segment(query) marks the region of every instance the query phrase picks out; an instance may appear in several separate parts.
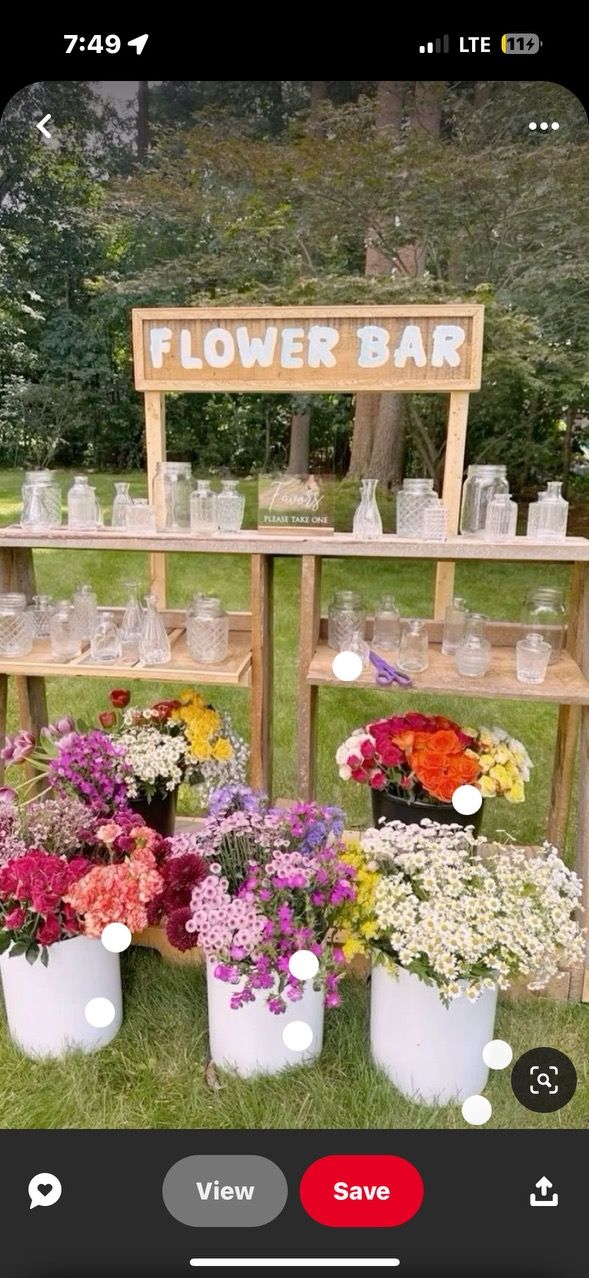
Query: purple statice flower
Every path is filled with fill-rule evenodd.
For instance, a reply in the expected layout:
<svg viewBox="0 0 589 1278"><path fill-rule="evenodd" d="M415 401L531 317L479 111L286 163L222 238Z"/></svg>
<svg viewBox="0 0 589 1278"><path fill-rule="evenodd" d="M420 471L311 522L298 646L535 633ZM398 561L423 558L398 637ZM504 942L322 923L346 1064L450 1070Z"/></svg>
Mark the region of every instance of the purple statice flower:
<svg viewBox="0 0 589 1278"><path fill-rule="evenodd" d="M0 807L0 865L4 864L16 857L23 855L28 850L27 843L24 837L19 808L14 804L3 803Z"/></svg>
<svg viewBox="0 0 589 1278"><path fill-rule="evenodd" d="M46 798L35 800L23 809L23 821L29 846L42 848L45 852L68 857L86 855L96 842L95 829L96 822L94 815L82 801L73 794L64 793L55 798Z"/></svg>
<svg viewBox="0 0 589 1278"><path fill-rule="evenodd" d="M212 817L219 818L239 811L253 813L259 813L265 811L268 803L267 796L261 792L253 791L250 787L240 784L220 786L211 793L209 801L209 812Z"/></svg>
<svg viewBox="0 0 589 1278"><path fill-rule="evenodd" d="M127 793L125 778L130 775L130 769L125 759L123 748L115 743L106 733L94 729L86 733L70 733L59 741L58 753L50 760L47 771L48 783L59 793L72 793L93 808L95 812L109 815L127 803Z"/></svg>

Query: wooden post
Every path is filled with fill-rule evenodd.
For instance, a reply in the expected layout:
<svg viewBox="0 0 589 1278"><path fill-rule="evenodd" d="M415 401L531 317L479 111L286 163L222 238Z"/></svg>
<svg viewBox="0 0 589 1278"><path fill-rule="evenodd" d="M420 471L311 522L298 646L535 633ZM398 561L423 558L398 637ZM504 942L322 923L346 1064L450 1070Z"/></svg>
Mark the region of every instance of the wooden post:
<svg viewBox="0 0 589 1278"><path fill-rule="evenodd" d="M273 686L273 557L262 554L254 554L251 558L252 665L252 679L250 708L251 722L251 784L254 789L263 789L270 797L272 789L272 718Z"/></svg>
<svg viewBox="0 0 589 1278"><path fill-rule="evenodd" d="M469 393L464 391L450 392L442 499L448 515L448 535L456 535L459 530L461 497L469 403ZM455 566L453 562L446 561L437 565L434 615L437 620L443 618L445 610L452 599L454 591Z"/></svg>
<svg viewBox="0 0 589 1278"><path fill-rule="evenodd" d="M144 395L145 407L147 476L149 501L153 501L154 488L153 483L158 462L166 459L165 393L147 390ZM150 587L160 607L166 607L166 558L164 554L151 553L150 558Z"/></svg>
<svg viewBox="0 0 589 1278"><path fill-rule="evenodd" d="M4 747L7 729L8 697L8 675L0 672L0 747ZM12 581L11 581L13 558L11 549L1 549L0 554L0 593L10 592ZM5 772L4 760L0 760L0 784L3 784Z"/></svg>
<svg viewBox="0 0 589 1278"><path fill-rule="evenodd" d="M586 927L589 914L589 706L585 705L581 708L580 725L579 784L576 860L576 869L583 882L583 890L580 904L584 911L580 916L582 924ZM589 568L584 564L579 613L580 637L582 672L589 679ZM584 979L579 996L589 995L589 938L587 941Z"/></svg>
<svg viewBox="0 0 589 1278"><path fill-rule="evenodd" d="M301 799L309 800L314 797L317 747L317 705L318 687L307 682L308 669L319 639L321 612L321 558L313 556L302 556L301 562L298 705L298 794Z"/></svg>
<svg viewBox="0 0 589 1278"><path fill-rule="evenodd" d="M580 706L562 704L559 708L558 723L551 787L547 832L547 838L564 854L570 810L580 718ZM583 661L581 616L584 566L576 563L572 568L567 639L567 650L581 666Z"/></svg>
<svg viewBox="0 0 589 1278"><path fill-rule="evenodd" d="M40 676L17 676L16 681L20 726L29 730L38 736L40 728L48 724L48 717L45 678ZM36 584L32 548L18 548L13 551L13 578L15 591L25 594L29 603L36 592Z"/></svg>

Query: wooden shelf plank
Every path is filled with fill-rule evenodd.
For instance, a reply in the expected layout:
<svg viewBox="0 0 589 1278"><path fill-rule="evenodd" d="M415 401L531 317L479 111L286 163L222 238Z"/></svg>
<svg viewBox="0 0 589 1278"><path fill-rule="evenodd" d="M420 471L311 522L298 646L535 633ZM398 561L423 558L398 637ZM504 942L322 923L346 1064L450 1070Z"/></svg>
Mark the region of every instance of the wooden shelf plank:
<svg viewBox="0 0 589 1278"><path fill-rule="evenodd" d="M139 661L135 653L115 663L97 663L92 660L88 649L71 661L56 660L51 655L49 639L36 641L31 653L21 658L0 658L0 673L29 676L102 678L195 684L222 684L244 687L250 686L251 654L251 637L248 631L230 630L228 655L223 662L196 664L189 654L184 630L178 630L170 635L172 646L172 658L169 664L158 666L148 666Z"/></svg>
<svg viewBox="0 0 589 1278"><path fill-rule="evenodd" d="M430 645L430 664L426 671L413 677L413 688L406 690L417 695L435 693L487 699L504 699L566 704L589 705L589 681L585 679L578 665L568 653L564 653L560 661L549 667L544 684L528 685L517 682L515 671L515 654L512 648L493 647L490 669L485 677L477 678L462 677L456 672L453 659L442 654L439 645ZM323 642L319 642L309 666L307 680L312 685L345 688L369 688L394 694L400 691L398 684L383 689L375 683L373 667L363 671L360 677L352 683L344 683L333 675L332 664L335 653Z"/></svg>
<svg viewBox="0 0 589 1278"><path fill-rule="evenodd" d="M107 550L177 553L260 554L283 556L301 556L429 559L442 561L465 560L550 562L589 562L589 538L569 537L562 542L541 542L522 536L494 544L475 538L456 536L442 542L427 542L420 538L410 539L388 534L377 540L360 540L348 532L329 535L272 533L245 530L238 534L219 534L215 537L197 538L190 533L161 533L143 537L107 528L88 533L77 532L66 527L35 535L17 525L0 528L0 548Z"/></svg>

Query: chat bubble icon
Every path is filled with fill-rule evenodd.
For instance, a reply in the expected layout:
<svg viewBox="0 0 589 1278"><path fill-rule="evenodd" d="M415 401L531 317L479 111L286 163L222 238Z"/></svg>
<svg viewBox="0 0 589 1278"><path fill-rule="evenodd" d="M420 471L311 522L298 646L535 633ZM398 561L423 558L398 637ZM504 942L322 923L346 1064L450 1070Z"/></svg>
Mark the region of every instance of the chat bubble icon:
<svg viewBox="0 0 589 1278"><path fill-rule="evenodd" d="M48 1207L56 1204L62 1195L62 1186L58 1177L51 1173L38 1173L29 1182L28 1190L31 1210L38 1206Z"/></svg>

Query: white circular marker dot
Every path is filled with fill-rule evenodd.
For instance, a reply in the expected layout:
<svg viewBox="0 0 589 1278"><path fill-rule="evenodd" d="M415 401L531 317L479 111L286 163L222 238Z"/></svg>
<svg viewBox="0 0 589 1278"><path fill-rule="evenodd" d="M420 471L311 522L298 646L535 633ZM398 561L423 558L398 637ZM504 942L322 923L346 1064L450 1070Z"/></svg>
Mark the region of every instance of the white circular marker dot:
<svg viewBox="0 0 589 1278"><path fill-rule="evenodd" d="M552 122L551 127L553 131L559 130L560 124L559 126L559 122Z"/></svg>
<svg viewBox="0 0 589 1278"><path fill-rule="evenodd" d="M132 934L130 930L125 924L114 922L106 925L102 932L101 937L102 945L110 952L119 954L131 946Z"/></svg>
<svg viewBox="0 0 589 1278"><path fill-rule="evenodd" d="M485 1063L489 1068L497 1070L505 1069L511 1062L513 1058L513 1051L510 1045L506 1041L498 1039L490 1041L486 1044L483 1050L483 1059Z"/></svg>
<svg viewBox="0 0 589 1278"><path fill-rule="evenodd" d="M301 1021L293 1021L285 1026L282 1036L283 1042L288 1049L301 1052L306 1050L311 1044L313 1040L313 1031L311 1027L307 1022Z"/></svg>
<svg viewBox="0 0 589 1278"><path fill-rule="evenodd" d="M115 1017L115 1007L109 998L98 997L91 1000L86 1004L84 1012L86 1021L94 1028L104 1028L111 1024Z"/></svg>
<svg viewBox="0 0 589 1278"><path fill-rule="evenodd" d="M482 801L482 796L479 790L474 786L467 784L457 787L452 796L452 805L457 812L462 815L473 815L481 809Z"/></svg>
<svg viewBox="0 0 589 1278"><path fill-rule="evenodd" d="M316 955L312 951L303 949L298 951L291 955L289 962L289 970L292 976L301 981L313 979L316 975L319 969L319 961Z"/></svg>
<svg viewBox="0 0 589 1278"><path fill-rule="evenodd" d="M530 122L528 127L531 131L535 131L537 128L537 123L532 121L533 122Z"/></svg>
<svg viewBox="0 0 589 1278"><path fill-rule="evenodd" d="M547 130L549 126L547 122L544 121L540 123L540 128L543 132Z"/></svg>
<svg viewBox="0 0 589 1278"><path fill-rule="evenodd" d="M346 651L340 651L334 658L332 664L332 670L335 677L342 681L348 682L355 681L361 675L363 668L363 664L362 657L357 653Z"/></svg>
<svg viewBox="0 0 589 1278"><path fill-rule="evenodd" d="M462 1114L465 1121L471 1125L483 1125L488 1121L492 1113L492 1107L489 1101L484 1097L476 1094L467 1098L462 1106Z"/></svg>

